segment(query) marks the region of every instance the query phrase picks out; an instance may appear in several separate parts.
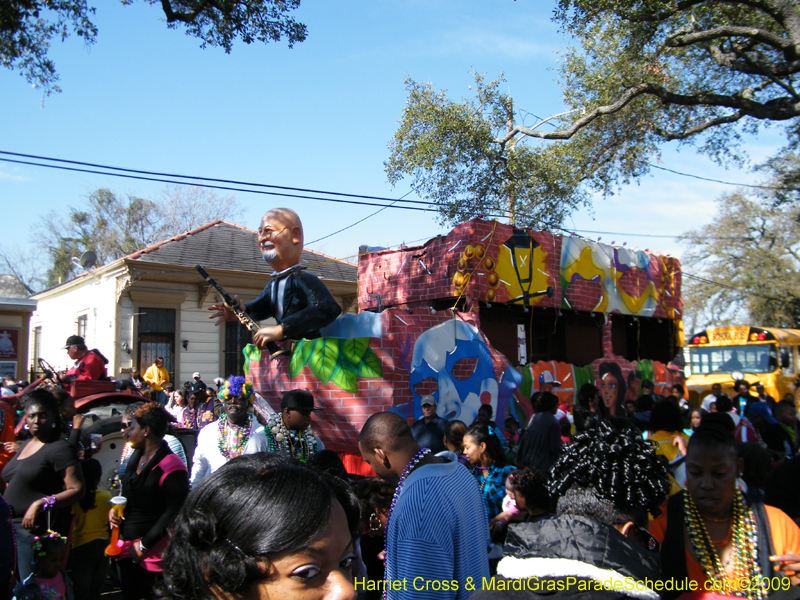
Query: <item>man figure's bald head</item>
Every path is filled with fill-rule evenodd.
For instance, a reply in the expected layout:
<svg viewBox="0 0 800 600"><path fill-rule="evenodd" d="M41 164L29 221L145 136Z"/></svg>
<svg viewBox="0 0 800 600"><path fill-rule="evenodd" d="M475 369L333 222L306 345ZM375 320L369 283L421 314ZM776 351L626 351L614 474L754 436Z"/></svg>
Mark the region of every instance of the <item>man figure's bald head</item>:
<svg viewBox="0 0 800 600"><path fill-rule="evenodd" d="M262 218L258 233L258 241L260 250L265 261L269 263L272 268L279 272L295 265L299 264L304 242L304 235L301 220L295 211L287 208L275 208L266 212Z"/></svg>

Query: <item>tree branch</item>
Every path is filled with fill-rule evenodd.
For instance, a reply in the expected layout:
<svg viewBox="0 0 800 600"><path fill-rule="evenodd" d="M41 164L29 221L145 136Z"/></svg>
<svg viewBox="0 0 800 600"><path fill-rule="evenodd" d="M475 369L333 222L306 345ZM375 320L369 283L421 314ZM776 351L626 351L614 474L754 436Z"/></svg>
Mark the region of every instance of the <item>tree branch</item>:
<svg viewBox="0 0 800 600"><path fill-rule="evenodd" d="M168 23L179 21L187 23L191 23L195 21L198 15L205 11L208 6L213 6L224 12L223 8L211 0L197 0L192 11L184 12L175 12L172 7L171 0L161 0L162 8L167 18Z"/></svg>
<svg viewBox="0 0 800 600"><path fill-rule="evenodd" d="M707 30L690 33L679 31L667 37L664 42L664 46L672 48L684 47L720 38L739 37L745 37L757 40L780 51L785 52L794 46L790 41L765 30L753 27L726 25Z"/></svg>
<svg viewBox="0 0 800 600"><path fill-rule="evenodd" d="M649 95L659 99L665 104L684 106L714 106L725 108L739 109L734 114L713 119L679 133L671 134L668 139L680 139L717 125L735 122L746 116L750 116L762 120L782 121L800 116L800 103L788 98L777 98L761 103L743 95L728 95L716 94L704 91L698 91L687 94L677 94L669 91L662 86L651 83L641 83L629 89L614 103L598 107L576 121L567 129L548 132L538 132L519 124L502 138L495 138L494 142L504 144L517 135L521 134L540 139L557 140L569 139L582 129L600 117L618 112L639 96Z"/></svg>

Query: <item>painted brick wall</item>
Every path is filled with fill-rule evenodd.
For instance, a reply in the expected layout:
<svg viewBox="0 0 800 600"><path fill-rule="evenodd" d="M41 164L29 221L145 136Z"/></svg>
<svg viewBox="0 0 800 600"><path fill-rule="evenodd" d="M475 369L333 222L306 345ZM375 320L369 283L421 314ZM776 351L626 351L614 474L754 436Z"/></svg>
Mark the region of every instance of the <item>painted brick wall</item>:
<svg viewBox="0 0 800 600"><path fill-rule="evenodd" d="M408 382L414 343L423 332L450 319L459 318L480 328L478 302L505 302L509 300L506 286L495 277L503 243L515 234L511 225L477 219L456 226L448 235L435 238L420 246L370 253L359 258L358 312L381 308L382 338L371 338L370 345L383 365L383 379L359 379L357 393L347 392L330 383L322 384L307 366L292 380L288 373L289 358L252 362L250 376L258 393L277 410L282 396L289 389L308 388L325 410L315 413L313 426L330 450L357 453L357 435L367 418L377 412L408 405L414 399ZM658 304L654 317L679 318L682 310L680 262L676 259L649 253L649 278L645 270L631 269L620 278L619 287L633 297L642 294L651 278L658 291ZM534 300L539 307L562 307L561 257L563 237L546 232L529 232L539 246L533 255L540 257L546 285L552 287L552 297L543 296ZM576 279L568 287L566 299L574 310L595 311L603 291L600 282ZM611 316L602 330L604 357L593 364L596 375L601 362L614 362L628 372L633 366L611 352ZM508 360L487 342L498 383L508 365ZM431 310L431 303L436 300L439 308L452 301L454 307L461 296L466 302L466 311ZM417 389L418 393L433 393L434 389ZM462 375L466 375L470 365L464 364Z"/></svg>
<svg viewBox="0 0 800 600"><path fill-rule="evenodd" d="M486 269L482 259L487 258L497 264L501 245L513 235L514 230L510 225L478 219L457 225L447 236L438 236L423 245L362 255L359 260L359 283L358 300L359 310L375 309L378 305L377 293L383 307L400 307L428 303L438 300L465 298L469 307L478 301L509 301L505 285L496 286L494 298L489 294L491 270ZM680 263L677 259L653 253L646 253L650 260L650 271L657 274L654 280L659 300L654 318L679 318L682 312ZM553 298L543 297L534 302L541 307L560 307L563 292L561 282L561 253L563 237L547 232L528 231L540 247L535 251L545 253L544 264L548 284L553 290ZM589 281L576 281L569 286L567 299L574 310L594 311L600 298L600 286ZM621 275L618 287L636 298L644 293L650 279L643 269L634 268ZM460 259L465 283L462 293L453 279L458 277ZM481 247L481 257L473 251Z"/></svg>

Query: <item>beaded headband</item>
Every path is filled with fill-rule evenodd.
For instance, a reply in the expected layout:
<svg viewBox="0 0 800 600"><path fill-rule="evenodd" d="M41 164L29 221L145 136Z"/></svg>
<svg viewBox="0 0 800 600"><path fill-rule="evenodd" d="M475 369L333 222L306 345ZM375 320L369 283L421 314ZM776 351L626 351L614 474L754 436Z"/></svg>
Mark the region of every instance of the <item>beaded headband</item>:
<svg viewBox="0 0 800 600"><path fill-rule="evenodd" d="M233 376L220 387L217 397L224 402L237 397L242 397L252 404L254 396L253 384L241 376Z"/></svg>

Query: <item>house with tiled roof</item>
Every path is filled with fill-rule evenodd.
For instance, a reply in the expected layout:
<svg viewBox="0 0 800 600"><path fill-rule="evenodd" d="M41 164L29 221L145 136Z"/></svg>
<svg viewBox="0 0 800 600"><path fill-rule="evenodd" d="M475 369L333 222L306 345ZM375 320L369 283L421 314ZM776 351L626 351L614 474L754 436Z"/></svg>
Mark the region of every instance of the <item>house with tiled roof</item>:
<svg viewBox="0 0 800 600"><path fill-rule="evenodd" d="M256 232L228 222L218 220L91 270L71 280L33 296L38 305L30 320L32 335L38 342L30 353L31 365L41 356L57 368L68 367L70 362L63 347L68 336L78 334L84 337L89 348L98 348L109 361L108 374L115 378L126 378L131 366L137 366L143 371L159 356L163 357L172 380L180 383L191 380L192 372L200 372L204 381L211 382L215 377L241 373L244 359L240 350L251 341L251 334L239 323L224 323L217 328L209 317L209 306L217 302L217 294L196 271L195 266L200 265L231 294L248 301L259 295L270 278L273 269L261 258ZM346 312L356 312L357 282L357 265L304 249L300 263L322 280Z"/></svg>
<svg viewBox="0 0 800 600"><path fill-rule="evenodd" d="M29 292L25 285L16 277L10 274L0 274L0 377L11 377L18 380L27 378L27 361L29 341L29 326L30 316L36 307L36 301L28 298Z"/></svg>

